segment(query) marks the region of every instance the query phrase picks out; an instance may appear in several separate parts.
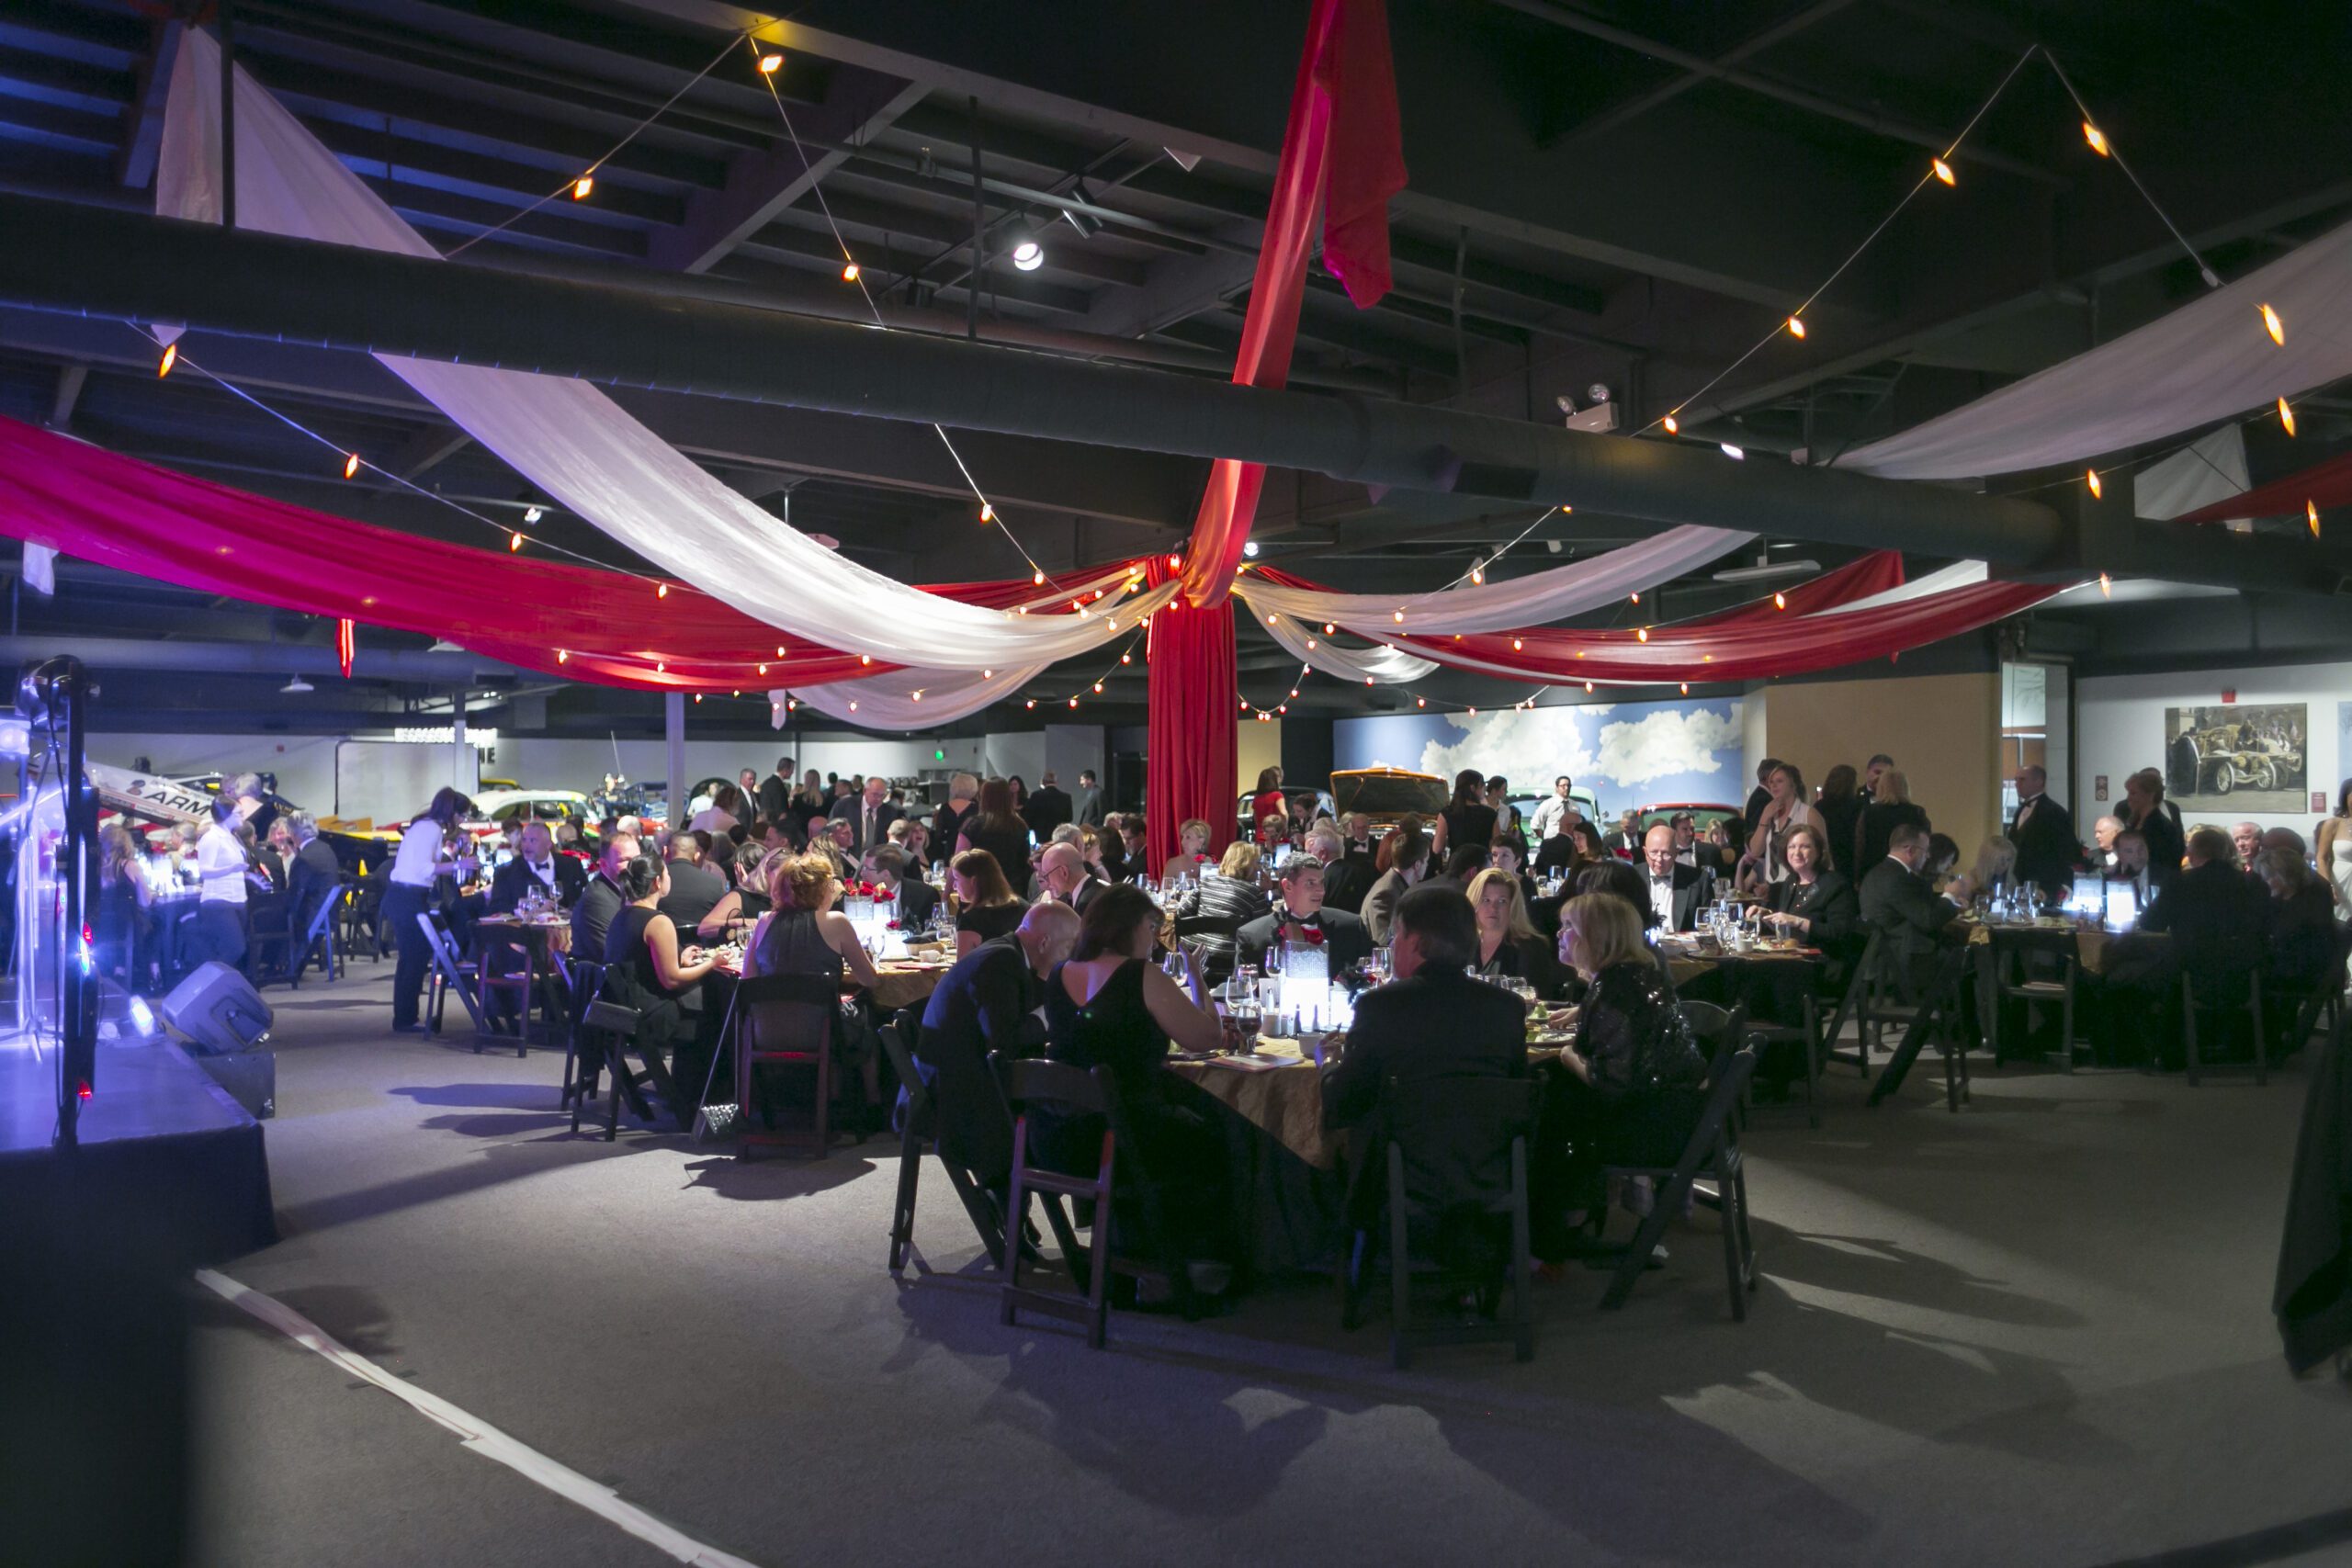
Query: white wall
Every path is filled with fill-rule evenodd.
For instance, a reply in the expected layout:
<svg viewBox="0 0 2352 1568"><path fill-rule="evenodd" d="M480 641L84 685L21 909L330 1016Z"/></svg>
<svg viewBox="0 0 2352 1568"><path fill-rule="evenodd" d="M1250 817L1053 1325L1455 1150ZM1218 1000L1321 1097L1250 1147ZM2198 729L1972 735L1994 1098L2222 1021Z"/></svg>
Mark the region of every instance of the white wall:
<svg viewBox="0 0 2352 1568"><path fill-rule="evenodd" d="M2297 829L2309 841L2325 811L2308 810L2310 790L2331 802L2352 758L2341 755L2338 704L2352 699L2352 662L2200 671L2176 674L2094 677L2075 682L2075 814L2087 840L2090 823L2119 807L2123 776L2144 766L2165 765L2164 710L2169 707L2221 705L2224 690L2234 690L2237 704L2307 703L2307 785L2298 811L2233 809L2228 804L2183 807L2184 821L2226 826L2243 818ZM2096 780L2102 774L2109 781L2109 800L2095 800Z"/></svg>
<svg viewBox="0 0 2352 1568"><path fill-rule="evenodd" d="M1077 790L1080 771L1093 769L1099 781L1104 773L1103 727L1089 725L1047 725L1045 730L1045 764L1057 773L1058 787L1072 794ZM1037 777L1026 775L1034 786Z"/></svg>

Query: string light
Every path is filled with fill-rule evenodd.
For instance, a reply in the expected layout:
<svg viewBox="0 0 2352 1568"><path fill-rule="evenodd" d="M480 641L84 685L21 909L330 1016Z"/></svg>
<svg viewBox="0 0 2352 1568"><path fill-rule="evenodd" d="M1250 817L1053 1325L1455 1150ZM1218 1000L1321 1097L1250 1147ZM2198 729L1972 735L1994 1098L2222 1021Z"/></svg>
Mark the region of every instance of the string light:
<svg viewBox="0 0 2352 1568"><path fill-rule="evenodd" d="M522 521L526 526L537 525L545 515L544 508L536 504L526 507Z"/></svg>
<svg viewBox="0 0 2352 1568"><path fill-rule="evenodd" d="M657 673L664 672L666 669L666 661L657 660L656 667Z"/></svg>
<svg viewBox="0 0 2352 1568"><path fill-rule="evenodd" d="M1948 162L1940 157L1931 158L1931 170L1935 177L1949 187L1956 185L1956 177L1953 170Z"/></svg>
<svg viewBox="0 0 2352 1568"><path fill-rule="evenodd" d="M1807 330L1801 315L1792 314L1787 319L1786 327L1791 335L1801 340L1806 336Z"/></svg>
<svg viewBox="0 0 2352 1568"><path fill-rule="evenodd" d="M763 677L768 675L768 663L763 662L757 665L756 672Z"/></svg>
<svg viewBox="0 0 2352 1568"><path fill-rule="evenodd" d="M2307 525L2311 536L2316 539L2321 534L2321 525L2319 514L2314 502L2307 499L2306 506Z"/></svg>
<svg viewBox="0 0 2352 1568"><path fill-rule="evenodd" d="M1426 708L1428 700L1424 697L1417 698L1417 706L1422 708Z"/></svg>
<svg viewBox="0 0 2352 1568"><path fill-rule="evenodd" d="M2280 396L2277 404L2278 416L2281 426L2287 435L2293 437L2297 434L2294 417L2287 400Z"/></svg>
<svg viewBox="0 0 2352 1568"><path fill-rule="evenodd" d="M1393 620L1398 624L1402 624L1405 618L1404 611L1400 608L1393 612Z"/></svg>
<svg viewBox="0 0 2352 1568"><path fill-rule="evenodd" d="M1335 623L1327 622L1323 629L1326 635L1332 635L1336 633L1336 626Z"/></svg>
<svg viewBox="0 0 2352 1568"><path fill-rule="evenodd" d="M1069 706L1072 709L1076 709L1079 705L1079 699L1074 695L1069 699Z"/></svg>
<svg viewBox="0 0 2352 1568"><path fill-rule="evenodd" d="M1099 681L1093 683L1092 690L1097 694L1101 694L1103 691L1103 682Z"/></svg>
<svg viewBox="0 0 2352 1568"><path fill-rule="evenodd" d="M910 692L910 702L920 702L923 693L919 689Z"/></svg>
<svg viewBox="0 0 2352 1568"><path fill-rule="evenodd" d="M159 378L169 375L176 362L177 355L176 343L165 346L161 359L157 374Z"/></svg>
<svg viewBox="0 0 2352 1568"><path fill-rule="evenodd" d="M1631 603L1634 605L1638 606L1641 602L1641 594L1637 592L1631 593Z"/></svg>
<svg viewBox="0 0 2352 1568"><path fill-rule="evenodd" d="M2098 580L2100 591L2103 598L2111 596L2112 586L2110 575L2102 571Z"/></svg>
<svg viewBox="0 0 2352 1568"><path fill-rule="evenodd" d="M1484 562L1480 561L1473 566L1470 574L1470 579L1474 585L1483 586L1485 581Z"/></svg>
<svg viewBox="0 0 2352 1568"><path fill-rule="evenodd" d="M1045 575L1040 569L1033 573L1033 586L1043 586L1046 581Z"/></svg>
<svg viewBox="0 0 2352 1568"><path fill-rule="evenodd" d="M568 663L569 655L567 650L559 649L557 652L557 659L560 665Z"/></svg>
<svg viewBox="0 0 2352 1568"><path fill-rule="evenodd" d="M1167 558L1170 570L1182 570L1182 560L1181 554L1171 552Z"/></svg>
<svg viewBox="0 0 2352 1568"><path fill-rule="evenodd" d="M1026 709L1033 710L1036 707L1036 700L1033 698L1027 700L1024 705Z"/></svg>
<svg viewBox="0 0 2352 1568"><path fill-rule="evenodd" d="M862 666L870 666L873 662L871 655L861 654L860 659L860 662Z"/></svg>
<svg viewBox="0 0 2352 1568"><path fill-rule="evenodd" d="M757 63L759 72L764 75L774 75L784 65L784 55L780 52L769 52L760 56Z"/></svg>
<svg viewBox="0 0 2352 1568"><path fill-rule="evenodd" d="M1317 646L1316 639L1310 637L1306 640L1305 646L1307 650L1311 651L1315 649Z"/></svg>
<svg viewBox="0 0 2352 1568"><path fill-rule="evenodd" d="M984 669L983 673L983 680L988 681L993 679L993 672L992 669Z"/></svg>
<svg viewBox="0 0 2352 1568"><path fill-rule="evenodd" d="M775 657L779 660L786 658L786 649L785 645L777 645Z"/></svg>
<svg viewBox="0 0 2352 1568"><path fill-rule="evenodd" d="M669 595L670 588L665 581L657 584L657 599L666 599Z"/></svg>
<svg viewBox="0 0 2352 1568"><path fill-rule="evenodd" d="M2086 480L2089 491L2094 499L2099 499L2103 494L2103 489L2099 474L2096 468L2086 470Z"/></svg>
<svg viewBox="0 0 2352 1568"><path fill-rule="evenodd" d="M355 478L359 468L361 460L356 452L346 454L343 470L344 477L347 479Z"/></svg>
<svg viewBox="0 0 2352 1568"><path fill-rule="evenodd" d="M1688 696L1690 690L1689 682L1685 681L1680 683L1680 694Z"/></svg>
<svg viewBox="0 0 2352 1568"><path fill-rule="evenodd" d="M700 693L695 693L694 699L695 703L698 705L704 701L704 694Z"/></svg>
<svg viewBox="0 0 2352 1568"><path fill-rule="evenodd" d="M1594 682L1589 680L1585 684L1585 688L1588 694L1593 693L1595 689Z"/></svg>
<svg viewBox="0 0 2352 1568"><path fill-rule="evenodd" d="M1646 626L1637 629L1637 639L1640 643L1646 644L1649 640L1649 629Z"/></svg>
<svg viewBox="0 0 2352 1568"><path fill-rule="evenodd" d="M855 283L861 276L861 269L854 261L849 261L842 266L841 273L842 280L848 283Z"/></svg>
<svg viewBox="0 0 2352 1568"><path fill-rule="evenodd" d="M516 531L511 534L509 545L510 552L518 552L523 547L525 536L520 532Z"/></svg>
<svg viewBox="0 0 2352 1568"><path fill-rule="evenodd" d="M2283 346L2284 341L2283 321L2273 307L2267 302L2258 307L2266 332L2276 345Z"/></svg>
<svg viewBox="0 0 2352 1568"><path fill-rule="evenodd" d="M1669 435L1678 434L1679 430L1679 419L1672 412L1664 417L1661 423L1664 430Z"/></svg>
<svg viewBox="0 0 2352 1568"><path fill-rule="evenodd" d="M858 703L854 700L848 702L848 711L854 713L858 710Z"/></svg>
<svg viewBox="0 0 2352 1568"><path fill-rule="evenodd" d="M2111 156L2111 149L2104 133L2090 120L2085 119L2082 123L2082 130L2086 143L2094 152L2102 157Z"/></svg>
<svg viewBox="0 0 2352 1568"><path fill-rule="evenodd" d="M984 501L979 510L979 521L984 525L990 524L996 521L996 514L991 504Z"/></svg>
<svg viewBox="0 0 2352 1568"><path fill-rule="evenodd" d="M584 200L593 191L594 183L593 175L583 174L573 182L571 188L571 196L574 200Z"/></svg>
<svg viewBox="0 0 2352 1568"><path fill-rule="evenodd" d="M1132 655L1123 652L1120 658L1120 662L1123 666L1131 664L1132 660Z"/></svg>
<svg viewBox="0 0 2352 1568"><path fill-rule="evenodd" d="M1745 460L1745 449L1730 442L1719 443L1719 447L1724 456L1734 460Z"/></svg>
<svg viewBox="0 0 2352 1568"><path fill-rule="evenodd" d="M1523 650L1523 644L1522 639L1515 637L1512 640L1512 647L1514 651L1520 651Z"/></svg>

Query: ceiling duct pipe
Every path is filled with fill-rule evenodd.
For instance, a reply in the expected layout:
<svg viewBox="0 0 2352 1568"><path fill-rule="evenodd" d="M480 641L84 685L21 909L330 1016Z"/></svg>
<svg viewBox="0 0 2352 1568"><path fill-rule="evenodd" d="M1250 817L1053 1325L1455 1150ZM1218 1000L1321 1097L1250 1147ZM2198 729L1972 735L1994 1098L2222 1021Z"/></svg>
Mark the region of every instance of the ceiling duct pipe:
<svg viewBox="0 0 2352 1568"><path fill-rule="evenodd" d="M333 646L265 642L171 641L74 637L0 637L0 665L65 654L76 657L95 671L143 671L176 673L341 676L340 665ZM507 663L465 652L361 649L354 654L353 678L469 685L525 673Z"/></svg>
<svg viewBox="0 0 2352 1568"><path fill-rule="evenodd" d="M0 231L42 238L0 248L0 302L121 320L181 321L197 330L568 376L600 382L1316 471L1375 488L1455 492L1670 524L1696 524L1863 548L1895 547L2022 571L2101 570L2081 548L2072 520L2041 502L1770 462L1735 463L1710 447L1602 434L1354 396L1261 389L653 294L646 290L562 281L16 196L0 196ZM2165 553L2177 576L2242 588L2331 593L2352 570L2352 556L2303 540L2249 539L2148 523L2181 536Z"/></svg>

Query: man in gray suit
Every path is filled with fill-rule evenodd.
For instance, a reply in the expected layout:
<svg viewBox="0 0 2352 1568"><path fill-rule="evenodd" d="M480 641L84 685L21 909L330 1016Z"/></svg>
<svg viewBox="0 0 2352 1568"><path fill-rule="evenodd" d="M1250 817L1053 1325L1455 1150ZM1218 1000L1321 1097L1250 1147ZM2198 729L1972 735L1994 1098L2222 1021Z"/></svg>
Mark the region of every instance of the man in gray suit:
<svg viewBox="0 0 2352 1568"><path fill-rule="evenodd" d="M1102 803L1096 773L1091 768L1081 770L1077 789L1072 797L1072 820L1081 826L1102 827L1103 822Z"/></svg>

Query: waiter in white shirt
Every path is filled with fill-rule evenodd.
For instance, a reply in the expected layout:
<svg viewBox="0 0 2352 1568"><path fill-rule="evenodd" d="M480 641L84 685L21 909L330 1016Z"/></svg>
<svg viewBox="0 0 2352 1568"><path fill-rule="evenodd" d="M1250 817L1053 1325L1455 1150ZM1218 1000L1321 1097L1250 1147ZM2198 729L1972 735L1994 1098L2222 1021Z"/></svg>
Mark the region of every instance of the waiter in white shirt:
<svg viewBox="0 0 2352 1568"><path fill-rule="evenodd" d="M471 873L472 858L451 857L445 847L447 835L472 808L470 799L454 788L438 790L427 810L406 828L393 863L381 908L381 919L390 924L399 948L392 1001L394 1032L423 1032L418 1004L431 957L430 944L418 918L432 905L438 877L447 870Z"/></svg>
<svg viewBox="0 0 2352 1568"><path fill-rule="evenodd" d="M1555 782L1555 795L1537 805L1533 819L1533 833L1538 841L1553 836L1563 821L1577 819L1581 814L1570 795L1573 782L1569 775L1559 775Z"/></svg>
<svg viewBox="0 0 2352 1568"><path fill-rule="evenodd" d="M213 802L212 822L198 840L197 853L199 901L185 952L192 965L217 960L233 966L242 964L247 947L246 877L251 864L234 829L242 818L236 798L226 795Z"/></svg>

